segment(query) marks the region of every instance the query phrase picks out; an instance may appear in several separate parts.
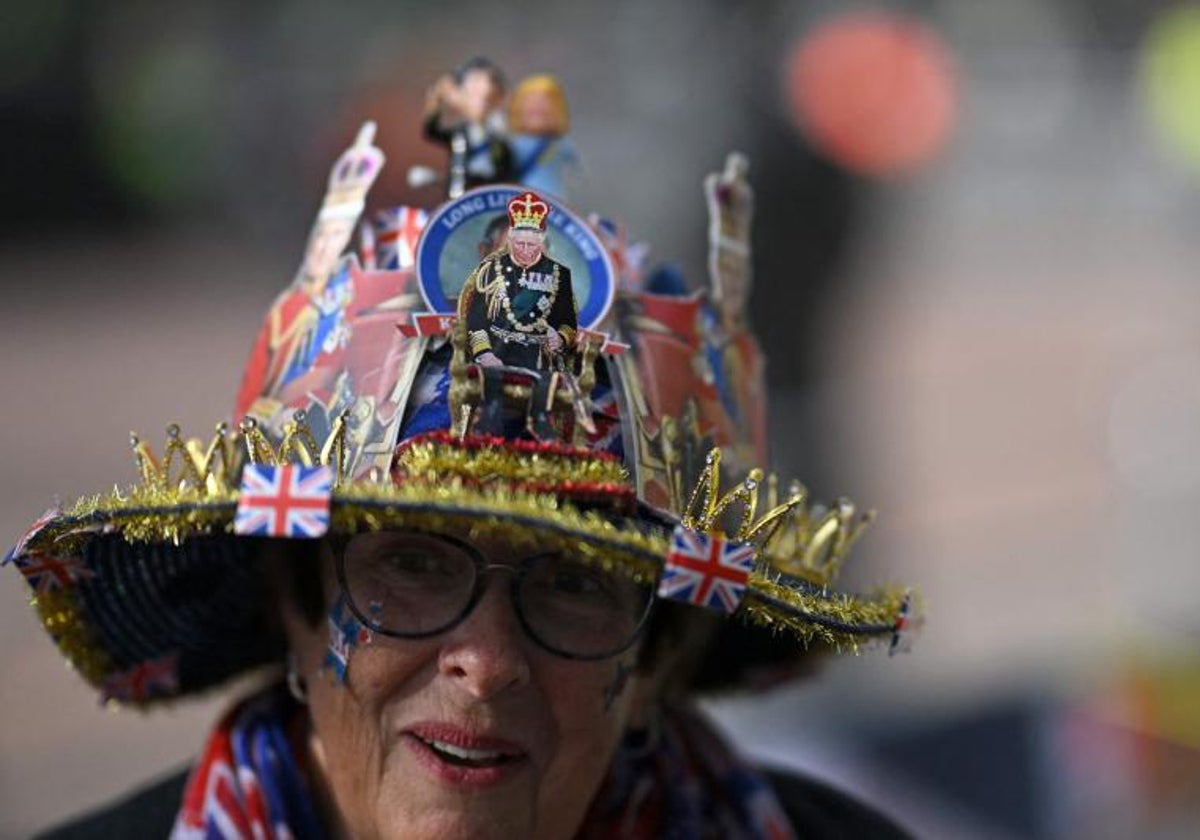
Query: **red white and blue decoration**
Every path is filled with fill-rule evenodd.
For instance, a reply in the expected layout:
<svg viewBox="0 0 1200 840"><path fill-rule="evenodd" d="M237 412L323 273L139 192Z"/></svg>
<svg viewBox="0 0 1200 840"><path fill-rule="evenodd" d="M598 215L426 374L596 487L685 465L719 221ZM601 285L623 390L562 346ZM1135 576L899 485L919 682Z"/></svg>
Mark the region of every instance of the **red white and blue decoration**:
<svg viewBox="0 0 1200 840"><path fill-rule="evenodd" d="M374 218L374 256L376 268L383 270L397 270L410 269L415 265L418 242L429 217L428 211L416 207L400 206L378 212Z"/></svg>
<svg viewBox="0 0 1200 840"><path fill-rule="evenodd" d="M284 692L277 688L248 699L228 713L210 735L204 750L189 777L169 840L302 840L326 836L312 804L295 740L297 709Z"/></svg>
<svg viewBox="0 0 1200 840"><path fill-rule="evenodd" d="M741 603L755 559L755 547L748 543L730 541L718 534L705 533L679 525L673 533L672 544L657 591L658 597L705 607L724 614L732 614Z"/></svg>
<svg viewBox="0 0 1200 840"><path fill-rule="evenodd" d="M82 579L95 577L94 572L86 567L82 558L70 558L60 559L37 555L23 556L14 556L13 561L35 593L41 595L51 591L65 589Z"/></svg>
<svg viewBox="0 0 1200 840"><path fill-rule="evenodd" d="M453 313L462 284L494 246L488 231L494 223L507 229L507 202L527 191L514 185L490 185L476 188L443 205L432 214L425 225L416 252L416 270L420 290L429 311L436 313ZM548 253L570 269L574 295L578 306L577 318L580 329L594 328L604 320L613 302L616 286L615 274L608 250L585 220L574 214L558 202L551 202L551 209L545 220L548 239ZM378 260L380 267L386 267L382 255L382 240L377 228Z"/></svg>
<svg viewBox="0 0 1200 840"><path fill-rule="evenodd" d="M143 702L153 697L175 695L179 687L178 672L179 652L173 652L161 657L141 663L132 668L108 677L102 688L101 703L111 700L126 702Z"/></svg>
<svg viewBox="0 0 1200 840"><path fill-rule="evenodd" d="M328 619L329 642L324 665L332 671L338 683L344 683L349 662L353 650L357 645L370 643L373 639L373 635L369 628L363 626L347 606L343 597L339 595L332 606Z"/></svg>
<svg viewBox="0 0 1200 840"><path fill-rule="evenodd" d="M911 609L911 591L907 591L900 607L899 613L893 627L893 632L888 651L889 657L902 652L908 652L912 645L912 638L915 630L914 623L910 615Z"/></svg>
<svg viewBox="0 0 1200 840"><path fill-rule="evenodd" d="M61 510L56 506L48 509L33 523L16 544L5 556L0 562L1 567L9 562L24 555L29 542L44 529L46 525L61 514Z"/></svg>
<svg viewBox="0 0 1200 840"><path fill-rule="evenodd" d="M315 539L324 536L329 526L333 476L329 466L306 467L298 465L275 466L249 463L243 470L240 495L234 525L234 534L246 536L278 537Z"/></svg>

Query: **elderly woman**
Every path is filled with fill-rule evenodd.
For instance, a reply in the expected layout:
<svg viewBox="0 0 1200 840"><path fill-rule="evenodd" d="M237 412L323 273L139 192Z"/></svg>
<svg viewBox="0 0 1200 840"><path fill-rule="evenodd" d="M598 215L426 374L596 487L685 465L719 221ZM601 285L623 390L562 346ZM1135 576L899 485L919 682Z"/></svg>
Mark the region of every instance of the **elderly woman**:
<svg viewBox="0 0 1200 840"><path fill-rule="evenodd" d="M467 247L479 237L469 213L508 201L511 227L551 225L550 239L580 281L578 336L547 349L556 363L542 372L512 367L495 388L474 361L468 330L451 312L415 307L414 283L433 301L447 259L364 273L352 255L341 264L353 290L333 307L296 285L269 312L240 393L234 434L223 423L209 442L188 440L173 426L160 457L135 438L139 484L41 517L9 555L32 588L41 620L71 664L111 702L144 706L204 690L256 668L266 686L239 703L216 725L192 771L51 835L60 837L295 838L342 837L900 837L883 817L811 781L760 772L742 761L688 707L687 696L698 684L733 686L765 663L775 672L807 641L853 648L877 640L896 646L910 617L908 594L890 591L871 598L837 594L829 586L865 519L847 502L811 509L798 484L786 491L744 461L763 451L762 358L730 291L746 279L749 191L735 166L707 183L714 220L713 289L677 298L614 288L603 250L573 213L513 187L486 188L433 211L419 251ZM333 168L322 214L359 215L383 160L369 125ZM290 380L264 375L281 352L307 360ZM756 655L765 638L775 647L773 659ZM543 423L530 424L536 394ZM552 283L527 280L552 298ZM441 242L435 230L460 230Z"/></svg>

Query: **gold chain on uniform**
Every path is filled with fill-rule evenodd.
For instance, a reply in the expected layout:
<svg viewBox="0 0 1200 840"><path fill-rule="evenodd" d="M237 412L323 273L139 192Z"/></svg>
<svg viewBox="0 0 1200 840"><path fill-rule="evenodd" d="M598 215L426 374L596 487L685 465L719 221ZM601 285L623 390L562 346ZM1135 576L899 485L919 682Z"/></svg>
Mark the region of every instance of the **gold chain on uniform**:
<svg viewBox="0 0 1200 840"><path fill-rule="evenodd" d="M538 316L532 324L527 325L520 323L512 312L511 303L507 294L507 280L501 268L500 258L496 257L492 264L493 281L485 283L481 276L477 282L477 290L484 295L488 302L488 320L494 319L498 308L503 308L509 324L516 330L523 333L545 333L549 327L545 313ZM553 287L549 292L552 305L557 295L559 286L559 264L553 263ZM527 277L527 267L523 266L521 275L518 279L518 285L524 285Z"/></svg>

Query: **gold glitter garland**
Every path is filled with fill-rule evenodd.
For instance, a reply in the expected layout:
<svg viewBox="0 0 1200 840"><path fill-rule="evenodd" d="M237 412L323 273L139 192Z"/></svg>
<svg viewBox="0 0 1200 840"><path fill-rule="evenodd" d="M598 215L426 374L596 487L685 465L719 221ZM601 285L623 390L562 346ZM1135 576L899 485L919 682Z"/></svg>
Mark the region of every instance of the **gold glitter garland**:
<svg viewBox="0 0 1200 840"><path fill-rule="evenodd" d="M332 525L336 531L377 530L390 527L409 526L453 533L464 525L472 529L471 536L494 535L518 545L536 545L571 552L574 557L596 564L608 571L621 571L647 583L656 580L670 543L666 532L641 530L626 520L611 520L593 511L583 511L551 494L517 492L508 487L475 486L456 477L433 482L409 481L400 486L356 485L337 493Z"/></svg>
<svg viewBox="0 0 1200 840"><path fill-rule="evenodd" d="M53 590L35 596L31 602L41 622L70 665L92 685L100 687L105 679L113 670L112 662L94 632L91 624L85 618L72 588L68 589Z"/></svg>
<svg viewBox="0 0 1200 840"><path fill-rule="evenodd" d="M447 476L467 476L481 481L500 479L525 483L628 484L630 479L627 471L616 459L589 457L563 457L552 452L532 453L511 450L500 447L463 447L434 441L407 444L398 452L394 469L402 474L430 479L443 479Z"/></svg>
<svg viewBox="0 0 1200 840"><path fill-rule="evenodd" d="M592 481L611 481L624 471L614 462L591 458L583 465L545 454L523 462L516 456L486 448L454 452L432 444L411 447L415 472L401 485L358 484L344 486L334 493L330 530L343 533L401 527L465 534L474 539L501 538L513 544L561 551L611 572L619 572L651 585L656 581L670 546L670 535L661 529L641 530L629 519L612 519L578 508L553 494L518 491L506 484L480 485L472 481L477 469L492 469L497 476L523 478L532 472L550 482L560 475L578 479L582 466ZM31 540L29 552L71 557L80 553L84 542L101 532L118 531L128 542L181 541L198 533L230 532L238 493L191 487L168 488L143 486L101 497L82 498L63 519L51 523ZM907 591L889 588L873 598L800 588L781 583L774 574L753 573L738 617L747 622L791 633L805 643L821 642L851 652L891 637ZM45 627L72 666L91 684L101 686L114 667L71 587L38 595L31 601ZM919 621L920 607L915 604L914 619Z"/></svg>
<svg viewBox="0 0 1200 840"><path fill-rule="evenodd" d="M789 587L754 573L750 578L747 596L739 613L752 623L771 628L790 631L807 643L818 641L828 644L840 652L846 649L857 654L862 647L891 638L905 598L913 598L914 621L918 621L923 611L918 594L901 588L887 588L871 597L825 591L817 592ZM874 632L852 631L851 626L879 628ZM769 600L753 597L757 594L765 595ZM827 626L822 620L842 626Z"/></svg>

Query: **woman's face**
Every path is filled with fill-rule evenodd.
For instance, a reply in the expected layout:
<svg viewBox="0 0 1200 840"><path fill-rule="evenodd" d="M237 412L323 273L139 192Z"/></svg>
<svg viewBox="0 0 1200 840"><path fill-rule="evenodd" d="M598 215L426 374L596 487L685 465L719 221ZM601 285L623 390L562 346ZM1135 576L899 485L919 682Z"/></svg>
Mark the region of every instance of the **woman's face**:
<svg viewBox="0 0 1200 840"><path fill-rule="evenodd" d="M406 640L378 636L353 650L343 684L322 668L329 642L328 626L311 627L292 610L284 610L289 640L307 684L313 759L342 830L354 838L391 837L570 837L576 832L605 775L618 742L634 710L637 677L630 679L637 648L602 661L574 661L546 652L525 634L510 602L508 573L491 573L479 603L462 623L430 639ZM328 550L323 560L324 587L331 605L338 591ZM489 562L508 562L504 548L483 547Z"/></svg>

